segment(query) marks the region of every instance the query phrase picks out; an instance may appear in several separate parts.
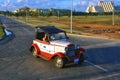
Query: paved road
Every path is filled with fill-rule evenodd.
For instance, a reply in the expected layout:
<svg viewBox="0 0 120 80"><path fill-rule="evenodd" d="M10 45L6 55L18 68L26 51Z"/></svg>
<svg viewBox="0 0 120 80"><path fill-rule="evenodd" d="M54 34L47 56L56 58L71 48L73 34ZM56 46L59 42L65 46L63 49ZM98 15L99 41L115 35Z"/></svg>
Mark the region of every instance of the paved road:
<svg viewBox="0 0 120 80"><path fill-rule="evenodd" d="M31 26L24 24L21 23L5 17L1 16L0 18L5 25L6 25L7 29L11 30L15 35L15 38L3 45L0 45L0 80L119 80L120 78L120 41L116 40L111 40L94 38L86 37L74 36L70 36L70 41L74 43L78 43L79 44L87 50L85 54L89 58L81 65L75 65L77 64L67 65L65 68L61 69L57 69L57 68L53 66L53 62L51 61L46 61L41 59L37 59L33 57L31 53L29 52L29 48L30 44L34 38L34 28L31 27Z"/></svg>

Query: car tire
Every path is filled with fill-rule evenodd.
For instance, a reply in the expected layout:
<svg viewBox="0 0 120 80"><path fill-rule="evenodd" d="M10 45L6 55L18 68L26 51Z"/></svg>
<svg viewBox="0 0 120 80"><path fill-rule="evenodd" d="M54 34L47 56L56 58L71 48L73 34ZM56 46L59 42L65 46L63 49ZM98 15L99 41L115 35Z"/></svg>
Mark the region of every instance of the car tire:
<svg viewBox="0 0 120 80"><path fill-rule="evenodd" d="M85 55L81 54L78 64L82 64L84 61L84 56Z"/></svg>
<svg viewBox="0 0 120 80"><path fill-rule="evenodd" d="M38 58L37 52L35 48L33 48L32 51L33 56L37 58Z"/></svg>
<svg viewBox="0 0 120 80"><path fill-rule="evenodd" d="M65 59L58 56L55 58L55 66L58 68L63 68L65 64Z"/></svg>

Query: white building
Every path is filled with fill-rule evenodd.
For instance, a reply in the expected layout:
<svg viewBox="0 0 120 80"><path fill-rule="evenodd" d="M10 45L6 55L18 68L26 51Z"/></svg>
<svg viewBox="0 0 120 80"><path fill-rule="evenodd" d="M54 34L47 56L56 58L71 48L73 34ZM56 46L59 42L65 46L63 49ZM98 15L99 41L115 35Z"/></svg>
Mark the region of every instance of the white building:
<svg viewBox="0 0 120 80"><path fill-rule="evenodd" d="M103 12L112 12L114 8L113 2L112 1L108 2L99 1L98 3L98 7L99 6L103 8Z"/></svg>
<svg viewBox="0 0 120 80"><path fill-rule="evenodd" d="M98 6L94 6L92 5L91 7L91 5L87 7L86 12L89 13L91 12L94 13L109 12L112 12L114 8L113 2L112 1L108 2L98 1Z"/></svg>
<svg viewBox="0 0 120 80"><path fill-rule="evenodd" d="M103 12L103 8L102 7L90 5L90 6L87 7L86 12L89 13L98 13Z"/></svg>

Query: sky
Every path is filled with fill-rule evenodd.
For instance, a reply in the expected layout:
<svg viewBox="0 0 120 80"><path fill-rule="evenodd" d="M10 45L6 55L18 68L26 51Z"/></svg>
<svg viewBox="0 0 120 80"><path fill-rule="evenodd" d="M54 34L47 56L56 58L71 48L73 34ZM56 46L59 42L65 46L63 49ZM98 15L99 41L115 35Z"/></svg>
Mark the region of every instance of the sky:
<svg viewBox="0 0 120 80"><path fill-rule="evenodd" d="M4 11L9 10L10 11L14 11L16 9L21 8L27 5L28 7L33 8L41 8L45 9L48 8L63 9L71 9L71 2L72 0L0 0L0 10ZM73 9L77 11L81 11L84 12L89 5L97 5L97 4L99 0L77 0L73 0L73 5ZM120 0L114 0L115 5L120 5ZM114 1L112 0L100 0L101 1Z"/></svg>

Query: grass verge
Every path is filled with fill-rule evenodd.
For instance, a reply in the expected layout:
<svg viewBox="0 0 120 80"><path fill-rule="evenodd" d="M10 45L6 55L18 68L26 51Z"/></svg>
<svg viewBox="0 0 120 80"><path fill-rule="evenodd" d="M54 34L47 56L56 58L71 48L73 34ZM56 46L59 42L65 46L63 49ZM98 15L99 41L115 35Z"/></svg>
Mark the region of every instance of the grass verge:
<svg viewBox="0 0 120 80"><path fill-rule="evenodd" d="M4 25L0 24L0 39L2 39L4 35L3 26Z"/></svg>

